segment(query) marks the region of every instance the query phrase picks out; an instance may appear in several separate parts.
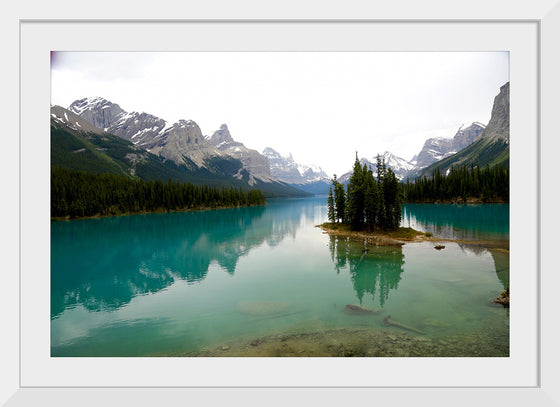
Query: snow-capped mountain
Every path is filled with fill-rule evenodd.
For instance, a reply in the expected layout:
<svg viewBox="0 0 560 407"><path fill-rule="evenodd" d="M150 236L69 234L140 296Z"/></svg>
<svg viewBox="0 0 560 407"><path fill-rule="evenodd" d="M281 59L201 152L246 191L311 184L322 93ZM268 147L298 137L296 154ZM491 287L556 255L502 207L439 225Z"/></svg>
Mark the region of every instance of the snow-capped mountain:
<svg viewBox="0 0 560 407"><path fill-rule="evenodd" d="M96 127L86 120L72 112L59 106L51 106L51 119L54 123L68 127L73 130L85 132L89 132L101 135L105 133L103 130Z"/></svg>
<svg viewBox="0 0 560 407"><path fill-rule="evenodd" d="M462 150L473 143L481 134L485 127L482 123L474 122L468 125L462 124L452 139L441 137L427 139L421 151L410 161L416 164L417 170L427 167L435 162L444 159Z"/></svg>
<svg viewBox="0 0 560 407"><path fill-rule="evenodd" d="M292 196L307 195L271 177L265 158L259 155L256 151L245 148L241 143L229 147L223 144L223 152L204 137L198 124L192 120L180 120L172 124L162 119L147 113L127 112L118 105L100 97L90 97L74 101L68 110L98 129L129 141L137 147L186 167L191 170L206 170L214 174L234 177L262 190L270 196ZM227 126L217 132L227 133L231 142L235 143L229 134ZM243 158L244 162L238 158Z"/></svg>
<svg viewBox="0 0 560 407"><path fill-rule="evenodd" d="M385 161L386 166L392 169L396 176L401 180L418 176L422 171L425 168L436 162L443 160L453 155L471 145L480 138L486 126L478 122L473 122L469 124L464 124L460 126L453 138L436 137L427 139L424 144L422 150L409 161L387 151L380 155ZM377 154L370 158L361 158L360 161L362 165L366 164L375 174L377 169ZM352 174L351 170L337 178L342 183L347 182Z"/></svg>
<svg viewBox="0 0 560 407"><path fill-rule="evenodd" d="M318 165L307 165L295 162L291 153L285 156L270 147L263 149L263 156L267 158L270 164L271 174L276 178L293 186L313 194L327 194L331 181L327 174Z"/></svg>
<svg viewBox="0 0 560 407"><path fill-rule="evenodd" d="M283 156L271 147L268 147L263 150L263 156L267 158L270 164L271 172L274 177L284 182L292 184L306 184L329 179L328 175L318 165L308 165L297 163L295 162L291 153L286 156Z"/></svg>
<svg viewBox="0 0 560 407"><path fill-rule="evenodd" d="M98 128L102 129L107 132L128 140L146 149L151 148L154 143L154 139L163 135L164 131L172 127L166 121L146 113L132 112L126 112L117 104L111 102L101 97L90 97L74 101L69 107L68 110L72 111Z"/></svg>
<svg viewBox="0 0 560 407"><path fill-rule="evenodd" d="M101 97L91 97L78 100L72 103L68 109L88 121L96 127L125 139L155 154L180 164L190 166L194 165L200 168L208 167L206 161L216 156L221 157L221 153L205 140L198 125L193 120L181 120L175 123L171 124L162 119L147 113L129 112L124 111L120 106Z"/></svg>
<svg viewBox="0 0 560 407"><path fill-rule="evenodd" d="M483 129L476 135L473 142L455 154L443 160L433 164L419 171L419 175L430 175L437 167L443 173L447 173L451 166L475 164L482 167L486 165L493 166L500 165L506 168L509 167L509 82L500 87L500 93L495 97L490 120L487 126L484 126L479 123L474 123L470 127L475 126L477 133L481 127ZM459 136L469 137L459 133L466 133L466 129L460 129L454 139Z"/></svg>
<svg viewBox="0 0 560 407"><path fill-rule="evenodd" d="M235 141L232 137L226 124L222 124L219 130L216 131L206 139L220 151L233 157L241 161L245 169L254 176L256 176L263 180L273 180L268 159L255 150L245 147L244 144Z"/></svg>
<svg viewBox="0 0 560 407"><path fill-rule="evenodd" d="M396 176L400 179L404 179L415 167L415 165L403 158L397 156L386 150L381 157L385 159L385 164L392 169ZM376 165L372 166L372 171L377 169L376 156L372 158L372 164Z"/></svg>
<svg viewBox="0 0 560 407"><path fill-rule="evenodd" d="M408 176L416 167L414 164L402 158L395 155L389 151L385 151L384 153L378 155L384 160L387 167L392 169L398 179L402 180ZM375 155L371 158L361 158L360 162L363 167L364 163L374 174L376 177L377 165L377 155ZM340 183L346 183L350 178L352 174L351 170L337 178Z"/></svg>

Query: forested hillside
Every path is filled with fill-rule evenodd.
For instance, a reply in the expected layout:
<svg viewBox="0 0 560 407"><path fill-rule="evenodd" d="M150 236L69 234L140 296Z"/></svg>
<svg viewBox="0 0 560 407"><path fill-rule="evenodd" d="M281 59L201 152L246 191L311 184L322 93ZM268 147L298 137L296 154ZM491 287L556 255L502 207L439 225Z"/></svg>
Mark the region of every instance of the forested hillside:
<svg viewBox="0 0 560 407"><path fill-rule="evenodd" d="M430 177L425 176L417 179L412 184L408 179L404 185L404 197L406 202L412 203L445 201L456 202L478 201L483 202L509 202L509 169L498 166L491 167L487 166L483 168L471 164L471 166L464 166L451 167L447 176L441 174L438 167Z"/></svg>
<svg viewBox="0 0 560 407"><path fill-rule="evenodd" d="M245 193L240 188L199 186L188 183L175 182L170 180L166 182L159 180L152 181L134 180L122 175L96 173L70 170L53 166L51 170L51 216L57 218L68 217L73 218L93 216L101 216L160 211L168 211L223 207L230 207L254 205L264 205L266 201L261 191L257 190L252 190Z"/></svg>

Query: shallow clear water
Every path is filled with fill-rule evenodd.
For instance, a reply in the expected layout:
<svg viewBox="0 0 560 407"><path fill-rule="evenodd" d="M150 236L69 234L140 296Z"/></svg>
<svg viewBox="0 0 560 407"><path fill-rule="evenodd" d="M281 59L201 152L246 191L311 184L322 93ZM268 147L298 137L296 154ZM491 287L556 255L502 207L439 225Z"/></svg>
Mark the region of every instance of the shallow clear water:
<svg viewBox="0 0 560 407"><path fill-rule="evenodd" d="M432 242L406 244L402 247L378 247L329 236L314 226L326 221L326 197L269 200L267 207L229 209L199 212L141 215L51 223L51 355L56 356L131 356L179 354L217 346L230 341L289 332L308 332L353 327L382 327L383 318L390 314L394 320L425 331L429 338L443 338L493 327L507 340L509 320L508 310L489 306L488 302L503 290L509 279L509 257L507 252L461 243L446 242L444 250L436 251ZM406 205L403 209L403 225L433 232L435 236L482 240L508 240L508 206L479 205L474 213L471 206L441 205ZM365 307L383 309L377 316L356 316L344 312L345 304L360 304Z"/></svg>

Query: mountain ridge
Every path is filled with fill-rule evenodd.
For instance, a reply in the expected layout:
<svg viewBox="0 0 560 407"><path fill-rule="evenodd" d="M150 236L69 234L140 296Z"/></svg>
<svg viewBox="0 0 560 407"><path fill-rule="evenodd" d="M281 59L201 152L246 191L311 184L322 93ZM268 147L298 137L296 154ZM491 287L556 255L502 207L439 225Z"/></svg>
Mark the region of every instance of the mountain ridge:
<svg viewBox="0 0 560 407"><path fill-rule="evenodd" d="M272 176L297 188L313 194L327 194L331 183L330 179L321 167L314 165L308 165L297 163L290 152L287 156L281 154L271 147L266 147L263 151L262 155L267 158L270 165L270 169Z"/></svg>
<svg viewBox="0 0 560 407"><path fill-rule="evenodd" d="M243 143L235 141L231 135L226 124L222 124L219 129L214 132L211 136L207 138L208 142L221 152L229 155L241 161L244 167L255 177L257 177L263 181L271 182L275 180L270 171L270 164L267 158L259 153L255 150L247 148Z"/></svg>
<svg viewBox="0 0 560 407"><path fill-rule="evenodd" d="M126 112L119 105L101 97L90 97L77 100L72 103L68 110L86 120L96 127L108 133L118 136L151 153L173 162L179 166L183 165L193 172L204 170L221 175L231 176L246 183L251 187L258 187L275 195L290 196L308 195L307 193L275 179L266 173L266 161L262 158L260 167L252 163L251 154L259 154L254 150L244 148L246 155L239 155L232 151L221 151L203 136L201 129L195 121L182 119L172 124L153 115L143 112ZM231 169L235 169L236 173L231 173ZM235 163L240 162L240 167Z"/></svg>
<svg viewBox="0 0 560 407"><path fill-rule="evenodd" d="M491 167L499 165L509 169L509 93L510 83L508 82L500 87L499 93L495 96L490 120L488 124L474 142L467 147L455 154L440 161L436 162L425 168L419 174L419 176L429 176L437 167L442 174L446 174L452 166L470 164L483 166L487 165Z"/></svg>
<svg viewBox="0 0 560 407"><path fill-rule="evenodd" d="M145 180L171 180L211 186L234 186L249 190L254 188L259 189L268 197L293 196L306 196L307 194L281 182L266 183L258 180L249 185L250 174L244 170L241 161L229 156L208 158L204 167L199 167L193 162L187 162L188 165L180 164L149 152L145 149L123 138L93 126L90 122L70 111L59 106L51 106L51 165L77 170L93 172L118 174Z"/></svg>

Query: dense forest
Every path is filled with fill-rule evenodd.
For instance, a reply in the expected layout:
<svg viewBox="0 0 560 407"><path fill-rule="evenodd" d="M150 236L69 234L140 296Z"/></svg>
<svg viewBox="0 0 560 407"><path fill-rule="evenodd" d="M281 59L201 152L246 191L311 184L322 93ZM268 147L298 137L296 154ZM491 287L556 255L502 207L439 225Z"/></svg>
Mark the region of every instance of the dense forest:
<svg viewBox="0 0 560 407"><path fill-rule="evenodd" d="M411 203L434 202L466 202L470 200L485 202L509 202L509 170L499 166L481 168L472 164L468 166L451 167L448 175L441 175L439 168L435 169L430 177L421 177L412 182L407 179L404 185L404 201Z"/></svg>
<svg viewBox="0 0 560 407"><path fill-rule="evenodd" d="M339 222L350 225L352 230L372 230L376 229L387 230L398 229L401 218L401 212L402 190L397 177L391 169L386 167L384 159L377 157L376 179L366 164L362 167L356 154L356 157L352 174L345 191L344 186L337 181L336 174L332 180L333 186L329 189L328 202L328 218L331 223Z"/></svg>
<svg viewBox="0 0 560 407"><path fill-rule="evenodd" d="M174 182L170 180L166 183L160 180L148 181L133 179L121 175L97 173L78 171L56 167L51 168L51 217L77 217L116 215L130 213L183 210L205 208L248 206L265 204L266 200L260 190L252 190L245 192L239 188L199 186L188 183Z"/></svg>

